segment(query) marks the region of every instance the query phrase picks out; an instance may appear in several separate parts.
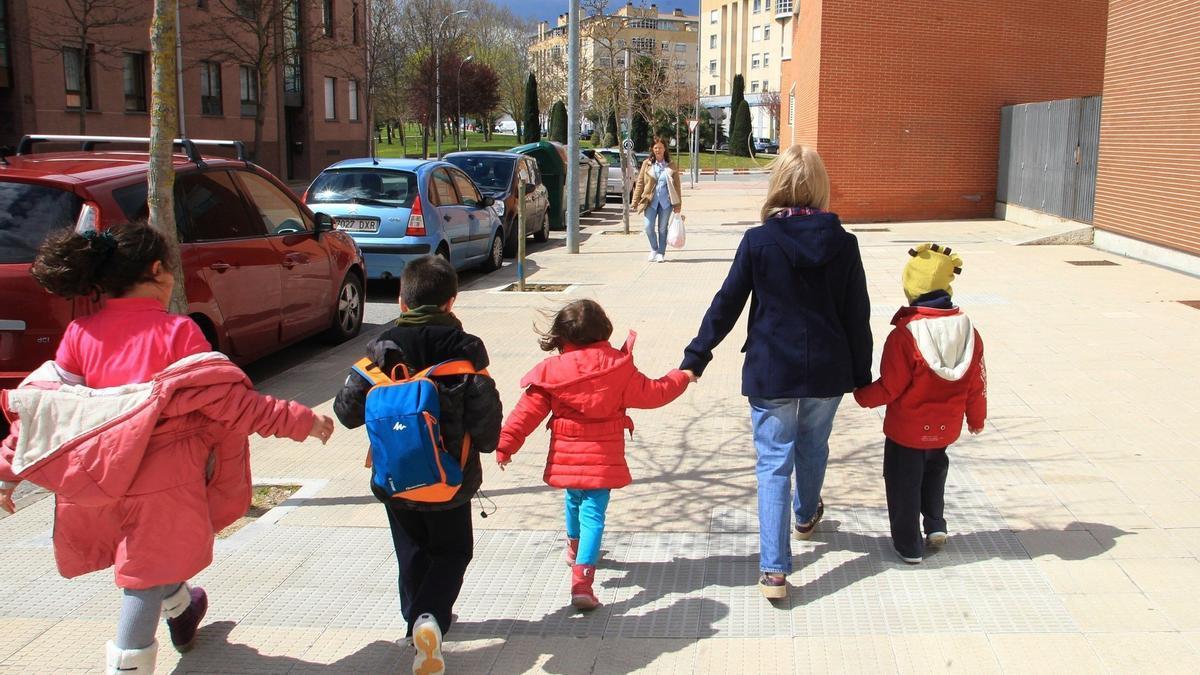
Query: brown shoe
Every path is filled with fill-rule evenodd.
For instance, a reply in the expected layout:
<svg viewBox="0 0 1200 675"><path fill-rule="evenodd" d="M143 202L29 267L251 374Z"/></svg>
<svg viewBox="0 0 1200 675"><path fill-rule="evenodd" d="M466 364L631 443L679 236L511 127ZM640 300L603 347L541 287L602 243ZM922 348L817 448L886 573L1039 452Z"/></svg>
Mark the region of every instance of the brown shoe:
<svg viewBox="0 0 1200 675"><path fill-rule="evenodd" d="M805 523L795 525L792 535L795 540L809 540L812 536L816 527L822 519L824 511L823 499L818 502L817 509L813 517Z"/></svg>
<svg viewBox="0 0 1200 675"><path fill-rule="evenodd" d="M760 591L764 597L771 600L782 599L787 597L788 587L787 589L786 575L778 573L768 573L764 572L760 576L758 583Z"/></svg>

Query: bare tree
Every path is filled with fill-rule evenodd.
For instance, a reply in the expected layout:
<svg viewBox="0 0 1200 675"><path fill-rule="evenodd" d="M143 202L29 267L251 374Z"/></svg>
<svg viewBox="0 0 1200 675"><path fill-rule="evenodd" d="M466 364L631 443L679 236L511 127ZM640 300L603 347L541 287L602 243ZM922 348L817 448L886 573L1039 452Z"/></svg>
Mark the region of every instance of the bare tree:
<svg viewBox="0 0 1200 675"><path fill-rule="evenodd" d="M366 0L366 38L363 53L363 70L365 77L365 108L367 124L367 141L373 157L376 132L377 118L382 111L384 116L393 115L400 102L395 100L396 88L392 86L402 68L407 46L401 37L399 29L401 12L396 0Z"/></svg>
<svg viewBox="0 0 1200 675"><path fill-rule="evenodd" d="M499 82L499 99L495 111L508 114L515 120L520 120L524 83L528 70L527 50L530 27L528 23L518 18L506 7L501 7L487 0L472 0L469 9L467 36L471 43L469 48L476 62L488 65L497 75ZM480 120L484 128L485 138L489 138L497 116L494 111L484 115Z"/></svg>
<svg viewBox="0 0 1200 675"><path fill-rule="evenodd" d="M150 145L150 158L148 174L148 196L149 224L163 236L168 245L168 265L176 278L170 306L171 312L186 313L187 303L174 212L174 181L173 144L178 131L178 106L176 40L178 30L175 0L154 0L150 33L152 70Z"/></svg>
<svg viewBox="0 0 1200 675"><path fill-rule="evenodd" d="M780 119L782 101L779 91L775 90L767 90L762 93L759 100L761 105L767 109L770 121L770 133L768 134L773 140L778 140L779 131L778 127Z"/></svg>
<svg viewBox="0 0 1200 675"><path fill-rule="evenodd" d="M426 58L440 49L442 55L462 52L465 44L466 22L455 14L461 7L452 0L406 0L401 6L401 37L408 44L421 46L407 53L404 81L407 89L418 85ZM443 124L445 119L435 120L436 115L426 115L422 121L422 155L428 156L429 135L435 129L434 124ZM410 104L413 109L436 110L436 91L422 95L429 99L420 105ZM449 112L454 106L443 106L444 112Z"/></svg>
<svg viewBox="0 0 1200 675"><path fill-rule="evenodd" d="M79 134L86 134L87 113L92 95L90 76L90 68L97 63L104 65L110 57L118 55L129 47L111 32L113 28L139 23L145 16L145 0L60 0L37 7L38 18L30 30L29 43L35 48L52 52L51 58L62 57L69 85L73 79L78 87L78 96Z"/></svg>

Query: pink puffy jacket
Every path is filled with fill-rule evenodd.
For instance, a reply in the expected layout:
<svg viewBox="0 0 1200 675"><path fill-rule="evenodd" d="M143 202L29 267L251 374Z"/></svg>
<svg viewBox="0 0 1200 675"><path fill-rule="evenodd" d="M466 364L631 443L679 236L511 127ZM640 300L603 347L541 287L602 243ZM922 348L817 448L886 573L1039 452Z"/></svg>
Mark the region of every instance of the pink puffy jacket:
<svg viewBox="0 0 1200 675"><path fill-rule="evenodd" d="M178 361L147 383L98 390L63 383L51 361L35 372L17 389L4 392L2 408L12 423L12 432L0 448L0 481L27 480L56 493L53 545L59 573L68 578L114 566L117 587L139 589L187 580L211 564L215 533L244 515L250 505L251 489L248 437L250 433L304 440L312 427L313 412L302 405L258 394L242 371L219 353L201 353Z"/></svg>

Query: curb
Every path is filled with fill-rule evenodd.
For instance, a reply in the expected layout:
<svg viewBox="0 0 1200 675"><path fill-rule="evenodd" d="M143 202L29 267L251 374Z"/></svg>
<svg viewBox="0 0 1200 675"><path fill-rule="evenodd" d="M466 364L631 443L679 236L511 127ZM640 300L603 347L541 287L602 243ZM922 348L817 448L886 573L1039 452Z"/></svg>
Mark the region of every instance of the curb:
<svg viewBox="0 0 1200 675"><path fill-rule="evenodd" d="M771 169L744 169L736 168L734 169L701 169L699 174L703 176L722 175L770 175Z"/></svg>

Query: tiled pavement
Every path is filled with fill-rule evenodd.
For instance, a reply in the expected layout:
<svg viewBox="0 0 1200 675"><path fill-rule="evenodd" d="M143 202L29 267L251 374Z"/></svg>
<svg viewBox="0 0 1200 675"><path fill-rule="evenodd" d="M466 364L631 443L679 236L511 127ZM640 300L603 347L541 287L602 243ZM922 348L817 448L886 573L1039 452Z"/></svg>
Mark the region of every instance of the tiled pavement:
<svg viewBox="0 0 1200 675"><path fill-rule="evenodd" d="M703 380L670 408L634 413L638 429L628 451L636 483L614 494L598 586L605 607L585 617L567 609L567 569L561 560L561 495L540 483L545 435L535 435L507 473L486 469L487 519L476 519L477 545L449 645L451 673L660 673L887 672L1200 672L1200 364L1200 312L1175 301L1200 299L1200 280L1080 247L1012 247L1004 242L1019 226L991 221L857 225L873 297L878 346L901 295L897 279L910 243L930 239L958 248L967 262L955 295L976 320L987 345L991 416L986 433L955 445L947 494L951 543L917 568L898 563L887 540L881 473L880 414L844 403L836 424L825 494L828 515L813 542L793 545L796 567L790 600L775 607L758 597L753 459L745 400L739 395L741 327L722 346ZM363 433L340 430L329 446L255 439L255 479L304 485L288 503L218 545L215 563L198 578L213 598L200 646L184 658L163 650L161 671L238 673L407 672L410 655L393 642L403 633L394 586L395 566L382 511L364 491ZM690 246L663 265L646 264L641 237L604 233L620 226L613 213L588 221L581 256L567 256L560 244L533 254L534 280L575 284L566 296L496 293L515 273L511 266L494 275L471 277L456 312L488 344L503 397L512 405L520 376L542 356L529 326L566 297L595 297L608 309L619 331L638 330L637 364L652 375L674 366L728 265L741 233L762 201L763 181L715 182L686 193ZM0 672L98 672L104 643L113 630L117 594L106 572L68 581L56 576L50 551L51 501L33 495L18 514L0 521ZM328 409L342 367L356 359L366 336L262 382L262 389ZM1117 266L1073 267L1077 260L1112 260Z"/></svg>

